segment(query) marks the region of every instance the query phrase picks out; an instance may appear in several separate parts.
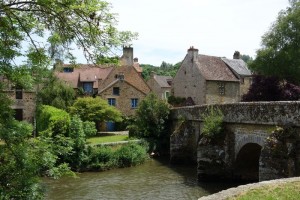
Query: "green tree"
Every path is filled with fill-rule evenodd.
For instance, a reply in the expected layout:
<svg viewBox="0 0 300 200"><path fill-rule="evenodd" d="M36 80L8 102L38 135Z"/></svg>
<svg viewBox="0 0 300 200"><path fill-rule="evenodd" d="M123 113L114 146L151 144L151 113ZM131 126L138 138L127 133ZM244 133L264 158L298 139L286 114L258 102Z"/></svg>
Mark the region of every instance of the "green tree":
<svg viewBox="0 0 300 200"><path fill-rule="evenodd" d="M141 101L136 112L135 119L133 123L130 127L131 128L131 132L134 131L132 134L138 137L146 139L155 146L150 147L150 150L155 150L160 151L162 146L166 144L169 137L167 130L168 114L169 116L170 110L169 105L165 101L161 100L154 94L150 93L145 99Z"/></svg>
<svg viewBox="0 0 300 200"><path fill-rule="evenodd" d="M61 109L66 110L69 106L73 105L76 95L74 89L68 85L67 85L61 81L56 77L52 75L42 84L46 86L42 88L38 93L38 101L40 104L53 106Z"/></svg>
<svg viewBox="0 0 300 200"><path fill-rule="evenodd" d="M300 50L300 19L300 4L299 0L290 1L290 7L286 8L287 9L281 11L276 21L272 26L268 32L262 37L262 46L257 52L256 58L250 66L252 70L263 75L274 76L287 80L293 83L300 83L300 56L299 58Z"/></svg>
<svg viewBox="0 0 300 200"><path fill-rule="evenodd" d="M245 63L250 64L253 60L253 58L248 55L243 55L245 54L241 55L241 58Z"/></svg>
<svg viewBox="0 0 300 200"><path fill-rule="evenodd" d="M85 97L81 98L78 98L75 102L70 108L70 113L73 115L78 115L84 121L92 121L96 123L98 122L109 121L113 121L118 122L122 120L121 113L121 112L114 107L109 105L107 101L102 99L99 97L94 98L92 97Z"/></svg>
<svg viewBox="0 0 300 200"><path fill-rule="evenodd" d="M110 12L110 4L104 1L98 0L83 1L79 0L36 0L20 1L2 0L0 3L0 76L4 76L10 80L14 85L29 88L44 79L48 74L48 68L53 58L66 58L73 62L75 58L71 50L74 44L83 50L87 59L96 63L97 55L106 55L114 48L129 42L137 35L127 31L121 32L116 29L116 22L115 15ZM56 162L56 156L42 148L43 140L48 140L48 138L40 138L39 142L31 143L31 130L13 119L13 112L10 107L10 102L6 95L0 94L0 139L4 144L0 144L0 181L0 193L1 199L37 199L41 198L37 177L43 164L47 165ZM60 167L52 168L48 168L49 175L53 175L64 170L68 170L67 165L60 165ZM22 65L18 65L17 59L24 59ZM55 147L51 145L49 147Z"/></svg>

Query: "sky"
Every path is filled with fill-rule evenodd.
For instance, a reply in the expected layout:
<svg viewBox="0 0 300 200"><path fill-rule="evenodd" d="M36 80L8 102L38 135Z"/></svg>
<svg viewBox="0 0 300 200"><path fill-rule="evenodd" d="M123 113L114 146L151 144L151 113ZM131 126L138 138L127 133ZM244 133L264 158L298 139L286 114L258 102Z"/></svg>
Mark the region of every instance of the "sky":
<svg viewBox="0 0 300 200"><path fill-rule="evenodd" d="M280 11L288 6L288 0L108 0L112 5L112 12L117 13L118 25L119 30L136 32L140 35L137 40L132 42L132 46L134 50L134 57L139 58L139 64L149 64L159 66L164 61L168 63L174 64L183 60L189 47L193 46L198 49L200 54L223 57L232 58L234 51L240 51L240 53L255 57L256 50L260 48L261 38L265 32L267 32L272 24L276 19Z"/></svg>

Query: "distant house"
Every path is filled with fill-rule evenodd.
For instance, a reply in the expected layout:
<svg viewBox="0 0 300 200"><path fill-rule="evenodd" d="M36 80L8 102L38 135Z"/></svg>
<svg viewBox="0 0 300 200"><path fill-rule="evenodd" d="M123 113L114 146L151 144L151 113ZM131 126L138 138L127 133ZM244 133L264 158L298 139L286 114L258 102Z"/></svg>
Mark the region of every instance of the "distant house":
<svg viewBox="0 0 300 200"><path fill-rule="evenodd" d="M15 112L15 119L19 121L26 121L29 123L34 123L36 107L36 92L33 90L24 90L23 88L13 85L8 79L3 76L0 76L0 82L3 84L4 88L1 92L8 95L8 97L12 100L12 104L11 107Z"/></svg>
<svg viewBox="0 0 300 200"><path fill-rule="evenodd" d="M198 49L191 47L184 59L176 75L173 80L173 86L172 91L174 96L179 97L183 97L187 99L191 99L195 104L199 105L203 104L224 103L236 102L240 101L242 95L248 91L251 79L251 73L247 67L246 63L238 57L240 53L236 52L235 59L229 59L218 57L198 54Z"/></svg>
<svg viewBox="0 0 300 200"><path fill-rule="evenodd" d="M109 104L117 108L125 115L133 115L139 103L150 91L150 89L144 80L141 75L142 71L137 59L133 59L133 49L129 47L125 47L123 50L123 55L120 60L120 66L104 65L84 65L80 64L75 67L71 67L71 65L62 65L63 67L56 71L57 77L70 85L76 90L81 90L88 95L99 96L102 98L107 100Z"/></svg>
<svg viewBox="0 0 300 200"><path fill-rule="evenodd" d="M153 72L152 71L150 79L147 82L147 83L151 89L157 96L163 100L167 100L168 98L171 94L171 90L172 82L173 78L170 76L163 76L157 75Z"/></svg>

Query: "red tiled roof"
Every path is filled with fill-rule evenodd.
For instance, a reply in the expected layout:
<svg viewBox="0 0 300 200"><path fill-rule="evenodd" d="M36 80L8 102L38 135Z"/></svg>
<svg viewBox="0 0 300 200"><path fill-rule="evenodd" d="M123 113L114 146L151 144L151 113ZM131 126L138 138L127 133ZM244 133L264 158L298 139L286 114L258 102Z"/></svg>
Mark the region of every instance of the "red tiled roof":
<svg viewBox="0 0 300 200"><path fill-rule="evenodd" d="M78 82L93 82L93 88L98 88L98 83L99 79L103 79L102 80L106 79L110 72L112 71L113 67L103 67L95 65L79 65L79 67L75 67L73 71L74 72L56 72L57 77L62 80L70 84L73 88L77 88L78 86ZM67 67L70 65L65 65L63 66Z"/></svg>
<svg viewBox="0 0 300 200"><path fill-rule="evenodd" d="M233 82L239 81L238 79L233 73L222 60L220 57L211 56L203 55L198 55L197 64L198 67L201 73L204 77L206 80L225 81L235 81Z"/></svg>

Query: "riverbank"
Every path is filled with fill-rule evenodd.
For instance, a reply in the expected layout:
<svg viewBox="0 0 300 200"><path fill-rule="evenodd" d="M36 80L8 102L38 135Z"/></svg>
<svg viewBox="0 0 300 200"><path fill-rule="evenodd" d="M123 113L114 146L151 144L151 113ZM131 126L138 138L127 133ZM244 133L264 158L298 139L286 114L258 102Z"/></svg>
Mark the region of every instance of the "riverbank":
<svg viewBox="0 0 300 200"><path fill-rule="evenodd" d="M245 185L241 185L237 187L224 190L214 194L207 196L202 197L197 200L224 200L233 198L243 193L245 193L251 190L261 188L265 186L276 185L284 184L294 182L300 182L300 177L292 177L294 178L278 179L249 184Z"/></svg>

